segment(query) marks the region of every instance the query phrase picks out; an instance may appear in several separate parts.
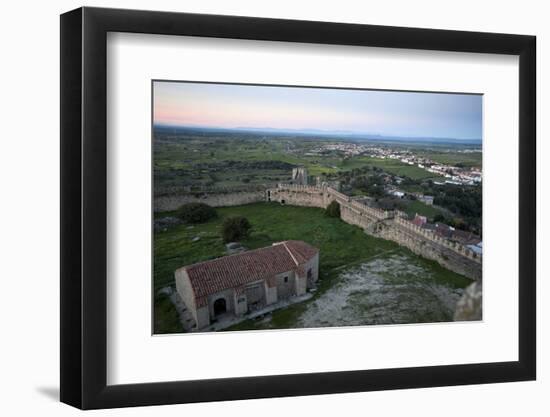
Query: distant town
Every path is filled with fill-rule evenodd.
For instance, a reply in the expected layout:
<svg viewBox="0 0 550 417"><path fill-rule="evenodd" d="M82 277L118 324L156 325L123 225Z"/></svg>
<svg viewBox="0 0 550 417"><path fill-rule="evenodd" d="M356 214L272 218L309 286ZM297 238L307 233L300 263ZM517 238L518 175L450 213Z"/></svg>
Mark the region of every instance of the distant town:
<svg viewBox="0 0 550 417"><path fill-rule="evenodd" d="M442 177L441 181L434 181L435 184L440 185L445 183L459 185L473 185L482 181L482 172L480 168L455 165L440 164L424 156L416 155L412 150L396 150L389 147L381 147L364 144L340 142L331 144L323 145L306 153L307 156L322 156L334 151L339 152L347 157L362 156L369 156L373 158L398 160L404 164L412 165ZM456 150L457 153L477 153L481 154L481 149Z"/></svg>

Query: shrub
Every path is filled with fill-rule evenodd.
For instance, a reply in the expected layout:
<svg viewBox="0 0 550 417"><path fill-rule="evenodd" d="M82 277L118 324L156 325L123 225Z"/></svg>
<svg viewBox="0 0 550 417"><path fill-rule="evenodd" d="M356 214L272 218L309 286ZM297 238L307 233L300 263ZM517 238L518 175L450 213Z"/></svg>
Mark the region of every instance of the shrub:
<svg viewBox="0 0 550 417"><path fill-rule="evenodd" d="M325 213L328 217L332 217L339 218L340 216L340 206L338 202L334 200L326 207Z"/></svg>
<svg viewBox="0 0 550 417"><path fill-rule="evenodd" d="M234 241L238 241L248 237L250 233L252 227L250 223L247 218L240 216L233 217L229 217L224 220L222 226L222 238L225 243Z"/></svg>
<svg viewBox="0 0 550 417"><path fill-rule="evenodd" d="M207 204L201 203L189 203L180 207L177 212L177 217L186 223L203 223L218 216L215 209Z"/></svg>
<svg viewBox="0 0 550 417"><path fill-rule="evenodd" d="M435 223L439 222L440 223L446 223L447 220L446 219L442 214L438 213L433 218L433 222Z"/></svg>

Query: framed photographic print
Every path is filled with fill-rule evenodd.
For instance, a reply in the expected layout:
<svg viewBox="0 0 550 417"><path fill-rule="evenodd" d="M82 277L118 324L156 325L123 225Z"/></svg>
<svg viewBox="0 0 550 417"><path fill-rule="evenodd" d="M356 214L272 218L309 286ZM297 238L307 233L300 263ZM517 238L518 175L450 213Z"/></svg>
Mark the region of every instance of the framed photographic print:
<svg viewBox="0 0 550 417"><path fill-rule="evenodd" d="M61 239L61 401L80 408L102 408L530 380L536 376L535 257L535 37L527 36L226 16L89 8L82 8L61 15Z"/></svg>

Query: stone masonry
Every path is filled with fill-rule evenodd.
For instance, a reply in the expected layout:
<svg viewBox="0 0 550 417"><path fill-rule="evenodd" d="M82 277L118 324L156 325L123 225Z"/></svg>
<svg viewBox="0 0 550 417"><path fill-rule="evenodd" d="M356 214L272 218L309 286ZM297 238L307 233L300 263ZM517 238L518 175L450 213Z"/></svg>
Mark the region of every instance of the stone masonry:
<svg viewBox="0 0 550 417"><path fill-rule="evenodd" d="M259 190L255 191L246 191L219 193L188 193L172 195L158 196L154 197L154 211L156 212L176 210L185 204L195 202L205 203L213 207L234 206L248 204L265 201L265 190Z"/></svg>
<svg viewBox="0 0 550 417"><path fill-rule="evenodd" d="M398 212L381 210L367 206L329 187L279 184L277 188L270 189L266 191L267 200L290 205L326 208L334 200L340 203L341 219L347 223L361 227L368 234L390 240L406 247L416 254L435 261L446 268L475 280L481 280L482 274L482 257L467 247L438 236L432 231L424 229L403 218Z"/></svg>

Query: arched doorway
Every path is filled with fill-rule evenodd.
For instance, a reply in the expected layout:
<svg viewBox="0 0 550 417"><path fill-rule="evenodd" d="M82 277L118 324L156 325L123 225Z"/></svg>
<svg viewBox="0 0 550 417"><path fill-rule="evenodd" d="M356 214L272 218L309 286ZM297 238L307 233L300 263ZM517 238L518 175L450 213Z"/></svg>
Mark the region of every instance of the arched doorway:
<svg viewBox="0 0 550 417"><path fill-rule="evenodd" d="M226 306L226 301L224 298L220 298L215 301L213 306L214 308L214 315L217 316L222 314L226 312L227 311Z"/></svg>

